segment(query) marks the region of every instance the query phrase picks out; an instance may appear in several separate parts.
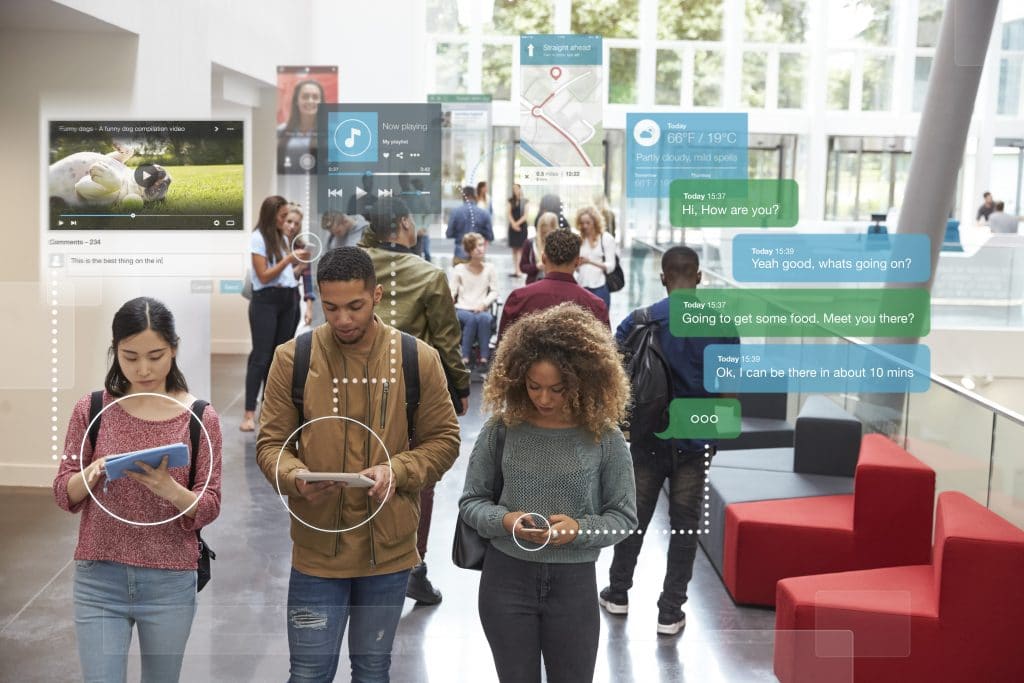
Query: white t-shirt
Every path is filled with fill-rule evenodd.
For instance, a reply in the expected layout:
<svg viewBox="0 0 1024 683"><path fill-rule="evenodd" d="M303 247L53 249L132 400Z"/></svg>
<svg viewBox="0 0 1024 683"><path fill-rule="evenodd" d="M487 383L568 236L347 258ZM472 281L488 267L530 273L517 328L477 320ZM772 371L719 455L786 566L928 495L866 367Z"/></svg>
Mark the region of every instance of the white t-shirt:
<svg viewBox="0 0 1024 683"><path fill-rule="evenodd" d="M254 269L250 267L250 276L254 292L269 287L286 287L293 288L298 286L298 282L294 275L293 268L289 266L284 268L276 279L265 284L260 281ZM251 234L250 247L250 252L267 258L267 248L262 234L257 230L253 230ZM281 257L277 256L272 260L268 258L268 266L279 262Z"/></svg>
<svg viewBox="0 0 1024 683"><path fill-rule="evenodd" d="M580 250L580 256L596 263L603 264L603 268L597 265L587 264L581 265L576 271L576 279L578 284L584 287L593 289L606 285L606 275L614 270L617 248L614 237L607 232L603 232L600 239L592 247L588 239L583 239Z"/></svg>
<svg viewBox="0 0 1024 683"><path fill-rule="evenodd" d="M478 274L471 271L467 264L458 264L453 270L450 280L450 287L453 297L458 298L454 306L459 309L472 310L480 308L487 309L497 298L498 294L496 268L492 264L485 262L482 271Z"/></svg>

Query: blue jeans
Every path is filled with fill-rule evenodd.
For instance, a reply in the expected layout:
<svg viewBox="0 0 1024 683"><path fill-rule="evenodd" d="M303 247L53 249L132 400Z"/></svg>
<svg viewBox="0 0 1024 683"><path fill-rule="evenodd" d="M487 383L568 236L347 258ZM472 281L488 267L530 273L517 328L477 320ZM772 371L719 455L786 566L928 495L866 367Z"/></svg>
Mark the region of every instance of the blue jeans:
<svg viewBox="0 0 1024 683"><path fill-rule="evenodd" d="M606 305L610 311L610 291L606 284L596 288L584 288L600 298Z"/></svg>
<svg viewBox="0 0 1024 683"><path fill-rule="evenodd" d="M327 683L333 681L339 664L340 652L347 622L351 621L349 645L353 683L388 683L392 647L405 599L409 570L384 575L343 579L330 579L306 575L292 568L290 577L288 601L288 636L291 668L289 681L315 681Z"/></svg>
<svg viewBox="0 0 1024 683"><path fill-rule="evenodd" d="M145 683L178 681L184 652L196 610L196 570L178 571L138 567L104 561L78 560L74 575L74 616L83 681L87 683L115 683L127 681L127 658L134 625L138 628L142 663L141 678Z"/></svg>
<svg viewBox="0 0 1024 683"><path fill-rule="evenodd" d="M462 329L462 358L470 358L472 347L474 340L478 342L481 362L488 360L489 355L489 344L493 320L492 314L488 311L484 311L476 313L468 310L457 308L456 313Z"/></svg>

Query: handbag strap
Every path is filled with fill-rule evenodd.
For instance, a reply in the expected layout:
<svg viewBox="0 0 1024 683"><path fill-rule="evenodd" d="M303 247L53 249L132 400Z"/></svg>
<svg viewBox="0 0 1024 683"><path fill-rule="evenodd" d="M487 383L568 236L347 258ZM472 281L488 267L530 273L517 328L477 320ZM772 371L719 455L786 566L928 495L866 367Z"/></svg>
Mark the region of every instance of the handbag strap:
<svg viewBox="0 0 1024 683"><path fill-rule="evenodd" d="M503 421L500 421L496 427L496 449L497 459L492 489L494 493L494 502L497 503L500 498L503 488L503 482L502 461L506 432L506 427Z"/></svg>
<svg viewBox="0 0 1024 683"><path fill-rule="evenodd" d="M200 421L202 420L205 409L209 403L198 398L191 406L192 414L189 421L190 447L190 469L188 483L188 488L191 491L195 483L196 469L196 462L200 447L201 426ZM204 544L200 530L197 529L195 533L201 550ZM210 456L210 467L212 468L213 453L211 451ZM211 549L210 553L213 558L215 556Z"/></svg>

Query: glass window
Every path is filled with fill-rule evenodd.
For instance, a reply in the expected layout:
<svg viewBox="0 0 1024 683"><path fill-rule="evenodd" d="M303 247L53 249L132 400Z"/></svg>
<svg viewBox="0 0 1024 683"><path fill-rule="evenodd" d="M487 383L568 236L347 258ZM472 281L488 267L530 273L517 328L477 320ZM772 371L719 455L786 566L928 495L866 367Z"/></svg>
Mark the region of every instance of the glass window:
<svg viewBox="0 0 1024 683"><path fill-rule="evenodd" d="M857 152L839 151L833 149L830 153L829 166L827 175L826 220L856 219L857 165Z"/></svg>
<svg viewBox="0 0 1024 683"><path fill-rule="evenodd" d="M554 27L552 5L551 0L517 0L513 3L506 0L491 0L493 4L493 15L490 22L485 21L483 28L486 32L517 36L524 33L553 33ZM484 0L468 0L472 2L481 2Z"/></svg>
<svg viewBox="0 0 1024 683"><path fill-rule="evenodd" d="M679 53L673 50L657 50L656 80L655 103L661 105L679 105L681 96L682 65Z"/></svg>
<svg viewBox="0 0 1024 683"><path fill-rule="evenodd" d="M484 44L483 49L482 74L482 91L486 94L491 94L493 100L507 101L511 99L511 83L513 56L513 49L511 45L504 45Z"/></svg>
<svg viewBox="0 0 1024 683"><path fill-rule="evenodd" d="M465 27L459 23L459 14L456 0L426 0L426 24L428 33L461 33L465 31Z"/></svg>
<svg viewBox="0 0 1024 683"><path fill-rule="evenodd" d="M923 111L923 107L927 91L929 77L933 61L933 57L927 56L918 56L915 60L915 77L912 96L912 111L917 112Z"/></svg>
<svg viewBox="0 0 1024 683"><path fill-rule="evenodd" d="M855 219L870 219L870 215L876 213L887 213L890 206L890 194L893 154L885 152L863 152L861 160L859 198Z"/></svg>
<svg viewBox="0 0 1024 683"><path fill-rule="evenodd" d="M468 72L466 68L468 61L468 45L463 43L437 43L435 54L435 88L437 92L450 93L459 93L468 92Z"/></svg>
<svg viewBox="0 0 1024 683"><path fill-rule="evenodd" d="M892 97L894 58L890 56L865 56L863 63L861 109L865 111L886 111L890 109Z"/></svg>
<svg viewBox="0 0 1024 683"><path fill-rule="evenodd" d="M825 4L828 12L828 32L829 44L855 43L878 46L888 46L894 43L894 30L892 0L834 0Z"/></svg>
<svg viewBox="0 0 1024 683"><path fill-rule="evenodd" d="M808 2L804 0L746 0L745 15L745 39L750 42L793 43L805 43L808 24Z"/></svg>
<svg viewBox="0 0 1024 683"><path fill-rule="evenodd" d="M723 75L723 62L722 53L714 50L696 50L694 55L693 98L693 106L717 107L722 105L722 95L721 82Z"/></svg>
<svg viewBox="0 0 1024 683"><path fill-rule="evenodd" d="M946 0L919 0L918 11L917 42L918 47L933 47L937 45L942 16Z"/></svg>
<svg viewBox="0 0 1024 683"><path fill-rule="evenodd" d="M827 108L834 110L845 110L849 109L850 88L853 59L853 54L848 52L831 53L827 59L828 69L828 79Z"/></svg>
<svg viewBox="0 0 1024 683"><path fill-rule="evenodd" d="M779 53L778 82L778 108L803 109L803 84L805 64L804 55L792 53Z"/></svg>
<svg viewBox="0 0 1024 683"><path fill-rule="evenodd" d="M722 32L724 0L658 0L658 40L693 40L716 41L721 40Z"/></svg>
<svg viewBox="0 0 1024 683"><path fill-rule="evenodd" d="M763 108L765 104L765 94L767 74L767 62L765 53L753 52L745 52L743 56L743 102L750 107Z"/></svg>
<svg viewBox="0 0 1024 683"><path fill-rule="evenodd" d="M1001 115L1016 116L1020 111L1020 107L1022 84L1024 80L1024 55L1002 57L1000 62L999 93L997 108L997 113Z"/></svg>
<svg viewBox="0 0 1024 683"><path fill-rule="evenodd" d="M782 154L781 149L748 149L748 177L752 179L779 179L779 172L780 158Z"/></svg>
<svg viewBox="0 0 1024 683"><path fill-rule="evenodd" d="M1001 4L1002 28L1002 49L1007 50L1024 50L1024 0L1003 0Z"/></svg>
<svg viewBox="0 0 1024 683"><path fill-rule="evenodd" d="M623 48L609 48L609 97L608 102L614 104L631 104L636 103L637 95L637 71L638 63L637 56L638 50Z"/></svg>
<svg viewBox="0 0 1024 683"><path fill-rule="evenodd" d="M607 38L637 38L639 4L638 0L575 0L572 4L571 28L573 33L602 35Z"/></svg>

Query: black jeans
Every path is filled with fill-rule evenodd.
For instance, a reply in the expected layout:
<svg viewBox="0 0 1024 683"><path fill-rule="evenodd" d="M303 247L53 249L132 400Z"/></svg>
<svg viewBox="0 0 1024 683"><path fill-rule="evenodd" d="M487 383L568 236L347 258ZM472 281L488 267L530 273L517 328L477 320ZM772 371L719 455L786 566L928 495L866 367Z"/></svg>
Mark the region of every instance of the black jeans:
<svg viewBox="0 0 1024 683"><path fill-rule="evenodd" d="M676 534L670 534L666 573L658 605L661 610L675 613L687 601L687 587L692 575L697 546L697 530L702 529L701 514L705 474L705 454L701 452L687 452L664 448L653 453L648 449L631 447L637 493L637 509L641 534L630 534L625 540L615 545L610 574L610 584L613 591L624 592L632 588L634 569L664 482L669 480L669 523Z"/></svg>
<svg viewBox="0 0 1024 683"><path fill-rule="evenodd" d="M300 312L298 288L278 287L268 287L254 292L250 302L248 314L252 341L252 350L249 355L245 383L245 411L255 410L261 384L265 385L276 347L292 338L298 326Z"/></svg>
<svg viewBox="0 0 1024 683"><path fill-rule="evenodd" d="M591 683L594 675L600 627L595 568L595 563L556 564L528 562L507 556L492 547L488 547L480 582L478 604L481 622L492 652L500 683L539 683L541 679L541 654L549 683Z"/></svg>

